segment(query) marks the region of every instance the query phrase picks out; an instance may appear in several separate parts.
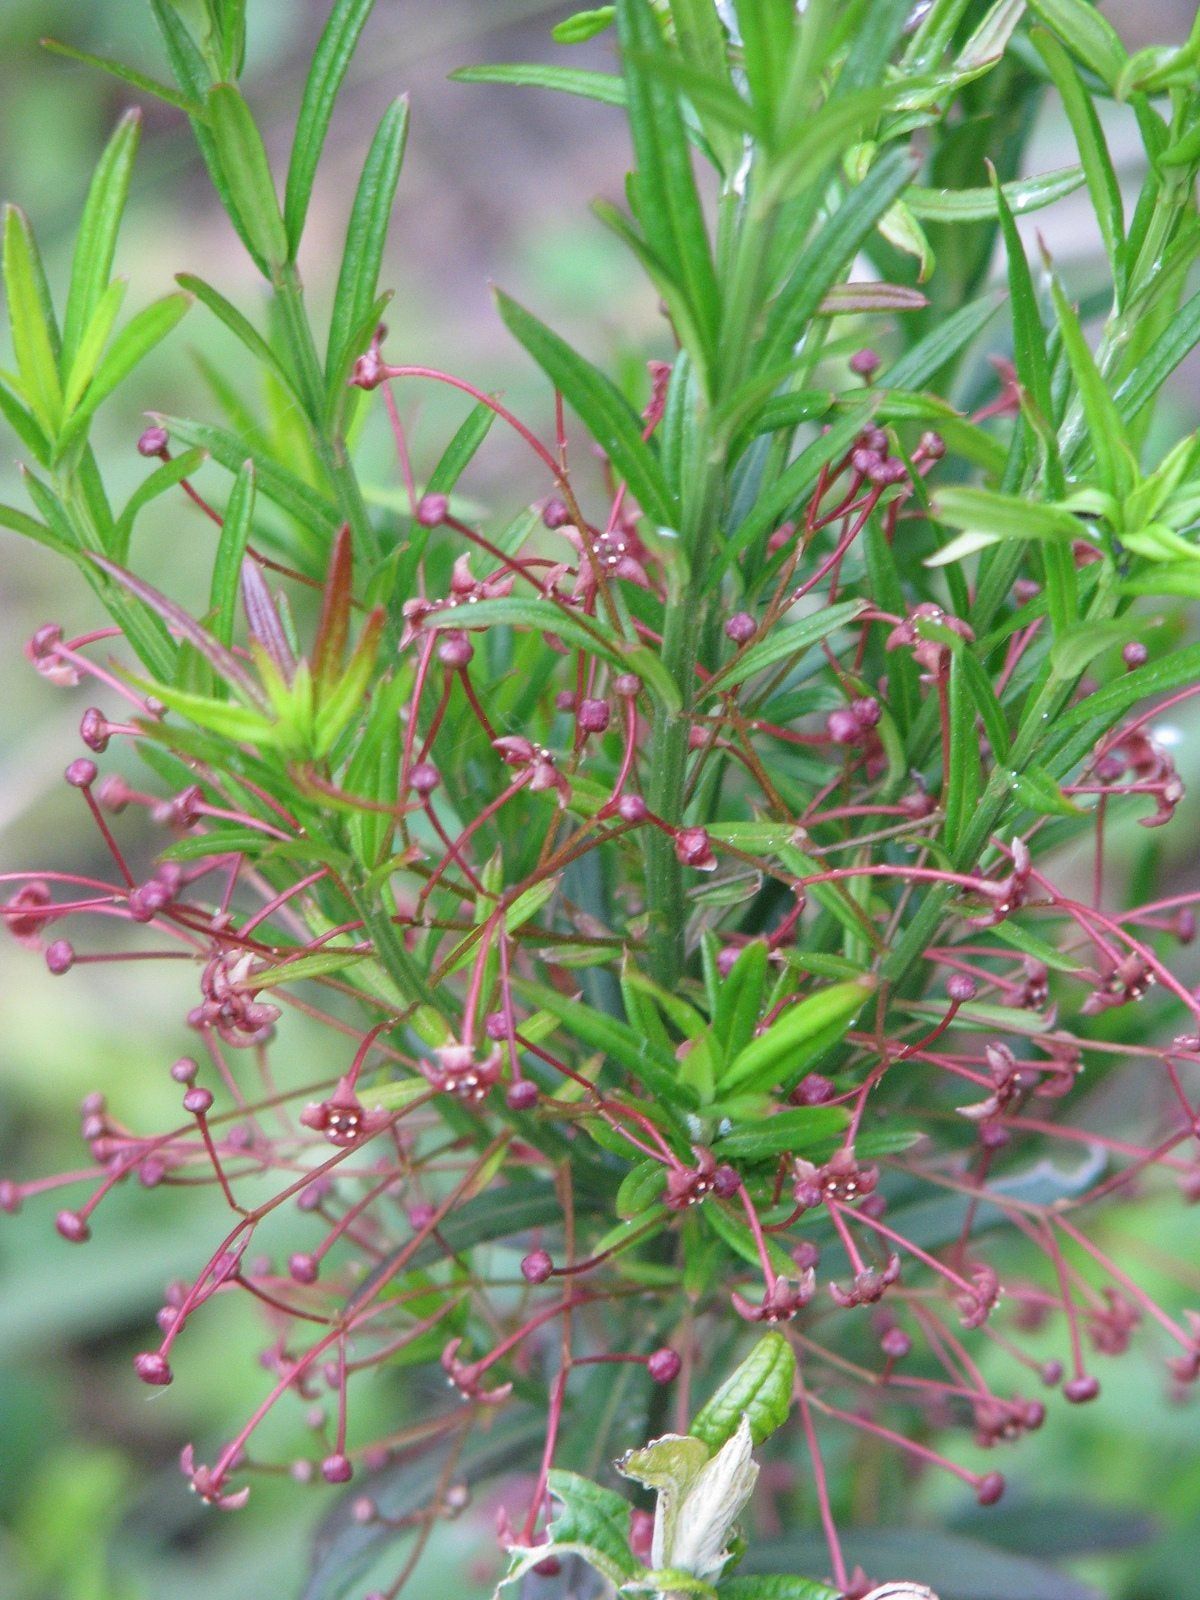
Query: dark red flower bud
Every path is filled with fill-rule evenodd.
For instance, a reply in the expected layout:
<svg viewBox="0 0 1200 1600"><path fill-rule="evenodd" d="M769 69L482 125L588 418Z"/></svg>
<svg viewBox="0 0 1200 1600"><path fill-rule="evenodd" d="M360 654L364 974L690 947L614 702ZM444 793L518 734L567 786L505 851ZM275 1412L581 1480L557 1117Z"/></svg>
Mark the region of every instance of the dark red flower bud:
<svg viewBox="0 0 1200 1600"><path fill-rule="evenodd" d="M757 632L757 625L753 616L746 612L738 612L731 616L725 624L724 631L730 640L739 645L745 644Z"/></svg>
<svg viewBox="0 0 1200 1600"><path fill-rule="evenodd" d="M152 1386L167 1386L173 1381L173 1373L165 1357L157 1351L141 1352L133 1359L134 1370L141 1381Z"/></svg>
<svg viewBox="0 0 1200 1600"><path fill-rule="evenodd" d="M570 524L572 520L571 515L566 505L560 499L550 498L544 505L542 511L542 521L547 528L556 529Z"/></svg>
<svg viewBox="0 0 1200 1600"><path fill-rule="evenodd" d="M529 1111L538 1103L540 1095L537 1085L528 1079L521 1079L509 1086L505 1095L506 1104L514 1111Z"/></svg>
<svg viewBox="0 0 1200 1600"><path fill-rule="evenodd" d="M92 706L85 711L80 723L80 737L90 750L96 753L103 753L109 743L110 733L109 725L101 710Z"/></svg>
<svg viewBox="0 0 1200 1600"><path fill-rule="evenodd" d="M998 1502L1005 1492L1006 1484L1003 1475L998 1472L993 1472L985 1475L979 1479L976 1485L976 1494L979 1504L983 1506L989 1506Z"/></svg>
<svg viewBox="0 0 1200 1600"><path fill-rule="evenodd" d="M610 710L607 702L601 699L585 699L580 703L577 715L577 725L582 733L602 733L607 729L610 719Z"/></svg>
<svg viewBox="0 0 1200 1600"><path fill-rule="evenodd" d="M349 1459L344 1453L338 1452L327 1457L321 1464L321 1473L327 1483L334 1484L339 1484L347 1482L353 1477L353 1466Z"/></svg>
<svg viewBox="0 0 1200 1600"><path fill-rule="evenodd" d="M678 1353L669 1347L662 1347L651 1354L646 1362L647 1372L653 1381L660 1384L669 1384L677 1378L682 1367L682 1360Z"/></svg>

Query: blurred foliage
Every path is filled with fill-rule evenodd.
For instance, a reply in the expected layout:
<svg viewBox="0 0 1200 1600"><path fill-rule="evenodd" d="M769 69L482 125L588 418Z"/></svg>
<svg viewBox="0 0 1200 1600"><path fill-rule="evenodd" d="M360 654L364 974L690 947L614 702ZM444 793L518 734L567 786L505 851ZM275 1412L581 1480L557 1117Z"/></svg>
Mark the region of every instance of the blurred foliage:
<svg viewBox="0 0 1200 1600"><path fill-rule="evenodd" d="M196 1593L213 1600L297 1594L324 1498L264 1483L238 1518L215 1517L187 1496L173 1444L190 1431L227 1432L259 1397L258 1325L243 1304L227 1302L223 1340L181 1355L182 1383L149 1395L133 1378L128 1361L177 1261L177 1207L161 1192L152 1208L116 1194L90 1250L76 1256L31 1210L0 1228L0 1600L148 1600ZM417 123L385 280L402 284L390 321L415 354L456 357L470 344L475 372L519 395L539 382L491 317L484 279L493 272L559 314L637 332L627 301L632 272L597 226L579 229L579 196L619 169L621 127L603 113L441 83L459 59L522 56L540 48L544 26L515 42L510 29L570 9L537 0L440 0L432 6L383 1L334 132L332 171L318 190L317 236L335 237L345 208L336 173L356 167L370 121L397 88L413 88ZM955 1540L910 1529L864 1536L862 1560L888 1536L924 1551L931 1581L948 1581L986 1519L987 1540L1020 1556L1060 1558L1112 1600L1200 1600L1200 1467L1195 1408L1164 1405L1158 1372L1131 1361L1104 1370L1103 1400L1081 1411L1056 1405L1053 1426L1021 1446L1004 1512L958 1514ZM123 1080L125 1099L154 1115L175 1101L161 1069L182 1006L171 991L82 973L65 989L7 944L0 946L0 1167L50 1171L73 1158L72 1109L98 1079ZM144 0L6 0L0 12L0 193L30 202L53 281L62 282L71 226L101 145L128 99L117 84L42 52L42 34L153 67ZM0 704L0 870L29 863L65 813L58 777L78 712L17 660L21 641L60 606L60 566L47 554L6 539L0 564L4 692ZM124 231L119 268L131 277L133 304L162 292L182 265L219 256L228 272L246 272L200 175L182 118L148 104L144 146ZM254 6L247 83L284 121L290 114L323 7L300 0L266 0ZM1125 1250L1135 1238L1144 1265L1195 1260L1195 1218L1173 1205L1126 1207L1118 1224ZM475 1592L471 1549L490 1535L485 1516L437 1534L412 1593ZM205 391L185 332L150 361L135 388L185 414ZM855 1438L830 1468L853 1475L862 1508L906 1504L887 1479L899 1465L872 1442ZM111 407L97 432L117 487L135 480L138 415ZM187 526L166 510L146 521L158 543L144 569L189 567ZM1051 1479L1085 1487L1083 1508L1023 1515L1021 1486ZM977 1600L1037 1600L1018 1558L1008 1574L983 1579ZM496 173L536 146L519 179L525 223L519 235L502 211L518 201L509 177L491 198ZM513 458L498 450L487 491L524 501ZM931 1481L922 1493L930 1520L951 1515L949 1486ZM81 585L71 588L71 624L82 628L98 616ZM455 132L464 117L496 119L469 143ZM1124 9L1149 36L1151 4L1133 0ZM317 258L306 263L317 297L332 287ZM1139 1540L1132 1552L1109 1550L1114 1527ZM804 1566L807 1533L777 1562ZM212 321L205 323L205 349L230 350ZM1180 770L1200 784L1195 750L1180 752ZM441 430L436 398L416 427ZM604 64L603 40L578 57ZM83 850L81 833L62 830L72 849ZM379 493L391 489L381 453Z"/></svg>

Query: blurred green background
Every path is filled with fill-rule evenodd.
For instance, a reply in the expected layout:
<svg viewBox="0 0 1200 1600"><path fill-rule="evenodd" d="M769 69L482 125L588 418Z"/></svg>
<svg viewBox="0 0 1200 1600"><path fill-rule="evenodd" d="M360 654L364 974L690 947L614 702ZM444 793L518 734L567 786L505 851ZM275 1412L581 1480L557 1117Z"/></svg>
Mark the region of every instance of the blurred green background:
<svg viewBox="0 0 1200 1600"><path fill-rule="evenodd" d="M263 1393L257 1321L230 1300L181 1355L179 1382L163 1393L142 1389L129 1371L171 1275L196 1267L218 1213L120 1189L100 1212L92 1245L75 1251L53 1233L51 1200L0 1221L0 1600L280 1600L300 1593L311 1528L330 1507L331 1493L266 1482L236 1518L207 1513L187 1493L175 1460L182 1439L210 1443L231 1431ZM384 283L396 286L389 349L504 388L511 404L544 425L549 397L493 316L487 284L496 279L611 366L642 360L660 336L653 298L586 209L594 193L619 199L626 147L618 114L558 96L448 84L447 71L469 61L547 56L549 24L574 8L541 0L379 0L343 97L313 204L303 267L317 307L332 287L349 195L374 121L394 93L411 90L414 121ZM1112 1600L1200 1600L1200 1411L1166 1403L1162 1375L1135 1357L1103 1365L1105 1394L1093 1408L1052 1407L1051 1425L1001 1463L1014 1485L1010 1504L984 1518L932 1481L917 1492L931 1521L1066 1565ZM176 1102L164 1069L187 1045L184 990L145 968L81 967L66 980L49 979L39 959L7 940L0 948L0 1173L26 1178L78 1162L76 1107L84 1093L103 1085L118 1115L149 1126ZM75 219L94 160L128 97L119 84L42 52L44 34L163 73L144 0L5 0L0 9L0 193L31 213L56 284L63 283ZM23 661L22 642L47 619L78 632L98 620L89 592L43 550L0 536L0 868L88 868L94 842L60 770L80 750L75 729L91 693L54 690ZM181 117L147 101L143 144L118 265L131 278L130 307L166 290L175 271L198 270L250 311L262 291L208 190ZM127 490L145 470L134 450L143 407L214 416L194 349L240 373L240 359L200 309L103 415L97 438L111 485ZM323 0L252 0L247 90L280 162L311 49L327 8ZM1196 1213L1153 1196L1120 1216L1109 1241L1155 1274L1167 1266L1200 1298ZM196 513L162 501L139 531L141 567L183 595L209 555ZM489 1531L482 1511L439 1537L412 1593L485 1593L483 1577L465 1563ZM1121 0L1104 8L1132 46L1183 37L1195 11L1185 0ZM467 486L483 503L516 507L544 490L523 478L524 460L494 436ZM1085 287L1092 233L1086 210L1072 199L1038 218L1051 247ZM419 471L462 408L439 393L407 405ZM1024 1512L1021 1498L1053 1484L1054 1494L1104 1508L1080 1530L1066 1514ZM1020 1564L963 1600L1036 1600ZM1035 167L1075 159L1053 116L1038 133ZM1184 370L1173 398L1180 426L1194 427L1196 373ZM21 503L11 438L0 441L0 497ZM381 502L394 488L383 440L371 468ZM576 64L606 66L610 45L604 36L571 56ZM1104 1554L1105 1543L1141 1533L1135 1552ZM1197 759L1184 752L1180 763L1197 793ZM1119 154L1130 147L1117 118L1111 131ZM309 1042L299 1030L288 1037L301 1059ZM876 1470L899 1474L899 1460L883 1456ZM1163 841L1186 860L1187 839ZM136 818L122 836L140 848Z"/></svg>

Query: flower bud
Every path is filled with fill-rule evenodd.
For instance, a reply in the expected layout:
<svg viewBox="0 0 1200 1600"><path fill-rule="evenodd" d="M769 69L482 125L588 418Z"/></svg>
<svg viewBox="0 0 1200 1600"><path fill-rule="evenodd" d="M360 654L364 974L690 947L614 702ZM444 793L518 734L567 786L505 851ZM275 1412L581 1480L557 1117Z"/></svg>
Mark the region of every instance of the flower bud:
<svg viewBox="0 0 1200 1600"><path fill-rule="evenodd" d="M537 1085L528 1079L521 1079L509 1086L505 1094L506 1103L512 1111L529 1111L538 1103L540 1095Z"/></svg>
<svg viewBox="0 0 1200 1600"><path fill-rule="evenodd" d="M424 798L433 792L441 782L439 771L431 762L421 761L414 766L409 775L409 783L413 791Z"/></svg>
<svg viewBox="0 0 1200 1600"><path fill-rule="evenodd" d="M48 945L45 952L46 965L51 974L57 976L65 974L73 966L75 959L75 951L70 942L64 939L58 939Z"/></svg>
<svg viewBox="0 0 1200 1600"><path fill-rule="evenodd" d="M998 1502L1005 1492L1006 1484L1003 1475L998 1472L991 1472L981 1477L976 1483L976 1497L981 1506L991 1506Z"/></svg>
<svg viewBox="0 0 1200 1600"><path fill-rule="evenodd" d="M881 365L881 358L873 349L864 348L855 352L851 357L849 363L850 370L856 375L869 381L878 370Z"/></svg>
<svg viewBox="0 0 1200 1600"><path fill-rule="evenodd" d="M138 1378L143 1382L152 1386L165 1386L172 1383L173 1373L165 1357L157 1351L140 1352L134 1359L133 1365Z"/></svg>
<svg viewBox="0 0 1200 1600"><path fill-rule="evenodd" d="M631 824L636 824L644 821L648 813L648 809L645 802L640 795L633 794L622 795L617 804L617 811L622 820Z"/></svg>
<svg viewBox="0 0 1200 1600"><path fill-rule="evenodd" d="M161 457L168 447L169 437L167 430L161 426L155 425L144 430L137 441L137 452L145 458Z"/></svg>
<svg viewBox="0 0 1200 1600"><path fill-rule="evenodd" d="M349 1459L344 1453L339 1452L331 1455L324 1460L321 1465L321 1473L327 1483L334 1484L339 1484L347 1482L353 1477L353 1466Z"/></svg>
<svg viewBox="0 0 1200 1600"><path fill-rule="evenodd" d="M213 1103L213 1095L208 1089L201 1086L195 1086L187 1090L183 1098L183 1106L185 1110L194 1115L203 1116L209 1111Z"/></svg>
<svg viewBox="0 0 1200 1600"><path fill-rule="evenodd" d="M549 1253L541 1248L526 1255L520 1263L521 1273L525 1280L532 1285L540 1285L550 1277L553 1271L553 1263Z"/></svg>
<svg viewBox="0 0 1200 1600"><path fill-rule="evenodd" d="M660 1384L669 1384L677 1378L682 1367L682 1360L678 1353L669 1347L662 1347L652 1353L646 1363L647 1372L654 1382Z"/></svg>
<svg viewBox="0 0 1200 1600"><path fill-rule="evenodd" d="M421 498L416 509L416 520L422 526L429 528L436 527L444 522L449 510L449 501L447 495L436 493L428 493Z"/></svg>
<svg viewBox="0 0 1200 1600"><path fill-rule="evenodd" d="M588 734L605 732L609 724L610 712L607 702L601 699L584 699L579 706L576 719L579 730Z"/></svg>
<svg viewBox="0 0 1200 1600"><path fill-rule="evenodd" d="M746 612L737 612L725 622L724 631L727 637L736 644L741 645L746 643L758 629L754 617Z"/></svg>
<svg viewBox="0 0 1200 1600"><path fill-rule="evenodd" d="M80 737L87 747L95 753L103 753L109 743L110 733L109 725L102 712L97 708L91 707L84 712L80 724Z"/></svg>
<svg viewBox="0 0 1200 1600"><path fill-rule="evenodd" d="M565 503L557 498L552 498L546 501L541 513L543 524L549 529L558 529L571 523L571 515Z"/></svg>
<svg viewBox="0 0 1200 1600"><path fill-rule="evenodd" d="M76 1243L86 1242L90 1237L90 1228L86 1219L82 1214L68 1210L59 1211L54 1223L60 1236L69 1242Z"/></svg>
<svg viewBox="0 0 1200 1600"><path fill-rule="evenodd" d="M1063 1395L1072 1404L1083 1404L1095 1399L1100 1393L1100 1382L1092 1375L1079 1375L1063 1385Z"/></svg>
<svg viewBox="0 0 1200 1600"><path fill-rule="evenodd" d="M319 1266L317 1258L310 1253L296 1252L290 1256L288 1265L291 1278L298 1284L310 1285L317 1281Z"/></svg>
<svg viewBox="0 0 1200 1600"><path fill-rule="evenodd" d="M66 782L70 785L81 789L90 787L95 781L98 775L98 769L95 763L89 759L81 757L70 763L65 772Z"/></svg>

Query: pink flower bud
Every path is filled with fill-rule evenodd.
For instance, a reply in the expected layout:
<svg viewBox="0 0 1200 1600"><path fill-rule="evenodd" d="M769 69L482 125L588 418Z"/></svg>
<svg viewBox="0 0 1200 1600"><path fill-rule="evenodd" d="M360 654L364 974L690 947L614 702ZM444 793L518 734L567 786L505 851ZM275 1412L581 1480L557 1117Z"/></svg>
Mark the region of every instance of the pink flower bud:
<svg viewBox="0 0 1200 1600"><path fill-rule="evenodd" d="M134 1359L134 1370L141 1381L152 1386L167 1386L173 1381L173 1373L165 1357L157 1351L140 1352Z"/></svg>
<svg viewBox="0 0 1200 1600"><path fill-rule="evenodd" d="M70 763L65 772L66 782L70 785L81 789L90 787L95 781L98 775L97 765L89 759L80 757Z"/></svg>
<svg viewBox="0 0 1200 1600"><path fill-rule="evenodd" d="M542 1248L525 1255L520 1264L522 1276L530 1285L539 1285L547 1280L553 1272L553 1263L549 1253Z"/></svg>
<svg viewBox="0 0 1200 1600"><path fill-rule="evenodd" d="M353 1477L353 1466L349 1459L344 1453L338 1452L327 1457L321 1464L321 1473L327 1483L334 1484L339 1484L347 1482Z"/></svg>
<svg viewBox="0 0 1200 1600"><path fill-rule="evenodd" d="M90 1237L90 1228L86 1219L82 1214L68 1210L59 1211L54 1223L60 1236L69 1242L76 1243L86 1242Z"/></svg>
<svg viewBox="0 0 1200 1600"><path fill-rule="evenodd" d="M757 632L757 627L754 617L746 612L738 612L731 616L724 625L724 632L730 640L739 645L745 644Z"/></svg>
<svg viewBox="0 0 1200 1600"><path fill-rule="evenodd" d="M652 1353L646 1363L647 1372L654 1382L660 1384L669 1384L677 1378L682 1368L682 1360L678 1353L669 1347L662 1347Z"/></svg>
<svg viewBox="0 0 1200 1600"><path fill-rule="evenodd" d="M449 501L447 495L436 493L428 493L421 498L416 509L416 520L422 526L429 528L437 526L444 522L449 510Z"/></svg>

